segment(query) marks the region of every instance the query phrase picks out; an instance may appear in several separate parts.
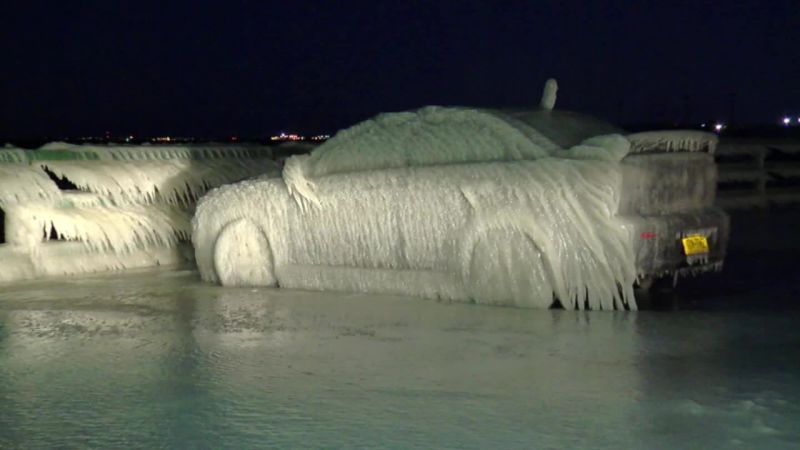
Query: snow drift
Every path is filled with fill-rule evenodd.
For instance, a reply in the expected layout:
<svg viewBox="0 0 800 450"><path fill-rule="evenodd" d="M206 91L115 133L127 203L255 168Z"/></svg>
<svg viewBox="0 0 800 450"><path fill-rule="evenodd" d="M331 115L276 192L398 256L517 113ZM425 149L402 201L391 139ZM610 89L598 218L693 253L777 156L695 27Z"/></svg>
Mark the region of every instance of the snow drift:
<svg viewBox="0 0 800 450"><path fill-rule="evenodd" d="M193 238L197 265L204 280L230 285L276 285L287 287L394 293L444 299L547 308L557 299L566 309L636 308L632 287L636 276L630 236L616 214L623 182L619 162L628 152L630 143L620 135L597 137L565 150L532 126L503 112L433 107L411 112L384 114L339 133L308 156L290 158L281 178L251 180L213 190L200 200L193 221Z"/></svg>

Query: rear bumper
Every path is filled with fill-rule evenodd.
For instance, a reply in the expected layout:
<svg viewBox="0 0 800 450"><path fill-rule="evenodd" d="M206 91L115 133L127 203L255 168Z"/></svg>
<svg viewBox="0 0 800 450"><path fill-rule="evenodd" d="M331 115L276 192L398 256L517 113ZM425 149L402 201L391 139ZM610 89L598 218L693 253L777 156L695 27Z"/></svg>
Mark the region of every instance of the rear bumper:
<svg viewBox="0 0 800 450"><path fill-rule="evenodd" d="M726 254L730 231L730 218L722 209L712 207L696 211L663 215L621 216L632 237L638 275L656 277L674 274L681 275L720 270ZM701 235L706 237L709 247L708 254L686 257L680 239L688 235Z"/></svg>

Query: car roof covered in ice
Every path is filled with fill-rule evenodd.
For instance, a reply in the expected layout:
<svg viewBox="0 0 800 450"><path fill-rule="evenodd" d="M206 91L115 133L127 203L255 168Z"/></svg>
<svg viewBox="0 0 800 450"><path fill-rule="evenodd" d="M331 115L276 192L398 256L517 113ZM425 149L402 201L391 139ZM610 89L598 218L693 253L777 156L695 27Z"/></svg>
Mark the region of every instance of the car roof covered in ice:
<svg viewBox="0 0 800 450"><path fill-rule="evenodd" d="M551 155L556 151L574 146L589 137L620 132L616 127L584 115L564 111L542 110L499 110L431 106L414 111L382 114L339 132L331 139L313 151L304 163L306 176L314 177L337 173L443 164L540 159Z"/></svg>

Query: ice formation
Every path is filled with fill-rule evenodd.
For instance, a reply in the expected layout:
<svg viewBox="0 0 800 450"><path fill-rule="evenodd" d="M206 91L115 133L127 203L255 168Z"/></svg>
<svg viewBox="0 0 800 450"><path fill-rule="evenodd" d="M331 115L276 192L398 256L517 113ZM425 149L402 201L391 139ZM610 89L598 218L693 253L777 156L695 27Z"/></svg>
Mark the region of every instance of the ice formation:
<svg viewBox="0 0 800 450"><path fill-rule="evenodd" d="M0 207L6 205L21 203L31 201L49 201L58 200L61 194L57 187L42 170L31 166L18 164L4 164L0 163Z"/></svg>
<svg viewBox="0 0 800 450"><path fill-rule="evenodd" d="M305 164L306 175L313 178L338 173L427 165L495 161L527 160L545 157L557 149L557 145L530 126L500 111L437 107L433 106L410 112L382 114L338 133L313 153Z"/></svg>
<svg viewBox="0 0 800 450"><path fill-rule="evenodd" d="M289 159L281 178L252 180L219 188L202 197L193 220L193 240L197 265L204 280L230 285L278 285L285 287L391 293L532 307L549 307L556 297L566 309L616 309L637 307L631 289L637 275L630 231L616 215L623 182L620 161L628 152L630 143L620 135L590 138L575 148L565 149L530 125L508 113L460 108L429 107L413 112L385 114L343 131L308 155Z"/></svg>
<svg viewBox="0 0 800 450"><path fill-rule="evenodd" d="M241 146L85 146L51 142L35 151L7 148L0 150L0 210L4 225L0 229L0 281L48 275L68 274L176 263L185 260L188 253L178 244L189 240L190 220L196 199L210 188L256 175L277 174L269 149ZM74 190L60 190L54 180L78 188Z"/></svg>
<svg viewBox="0 0 800 450"><path fill-rule="evenodd" d="M60 177L65 177L77 185L79 189L99 194L117 204L140 203L192 204L212 186L218 186L230 181L241 179L243 174L250 176L269 170L270 166L254 164L251 159L223 159L203 160L170 159L166 160L118 161L107 160L93 161L89 164L84 161L48 161L39 163Z"/></svg>
<svg viewBox="0 0 800 450"><path fill-rule="evenodd" d="M556 79L548 79L545 84L542 97L540 104L541 109L546 110L553 110L555 106L557 95L558 85Z"/></svg>
<svg viewBox="0 0 800 450"><path fill-rule="evenodd" d="M673 152L677 151L686 152L704 152L713 154L718 143L718 139L716 135L705 132L693 130L671 130L667 131L650 131L631 134L627 136L631 143L631 150L633 153L656 152Z"/></svg>

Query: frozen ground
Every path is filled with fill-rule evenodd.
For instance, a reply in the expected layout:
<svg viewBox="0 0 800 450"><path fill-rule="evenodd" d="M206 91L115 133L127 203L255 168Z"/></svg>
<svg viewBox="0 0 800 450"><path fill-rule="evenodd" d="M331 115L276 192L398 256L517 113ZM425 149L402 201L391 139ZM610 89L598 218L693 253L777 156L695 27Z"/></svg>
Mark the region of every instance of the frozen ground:
<svg viewBox="0 0 800 450"><path fill-rule="evenodd" d="M800 433L800 315L794 263L800 244L795 236L800 212L783 210L769 215L755 212L734 216L732 254L725 273L701 282L688 282L674 295L656 295L651 305L675 311L607 312L546 311L438 303L410 298L221 288L201 284L195 271L148 272L0 286L0 448L298 448L370 447L379 448L796 448Z"/></svg>

